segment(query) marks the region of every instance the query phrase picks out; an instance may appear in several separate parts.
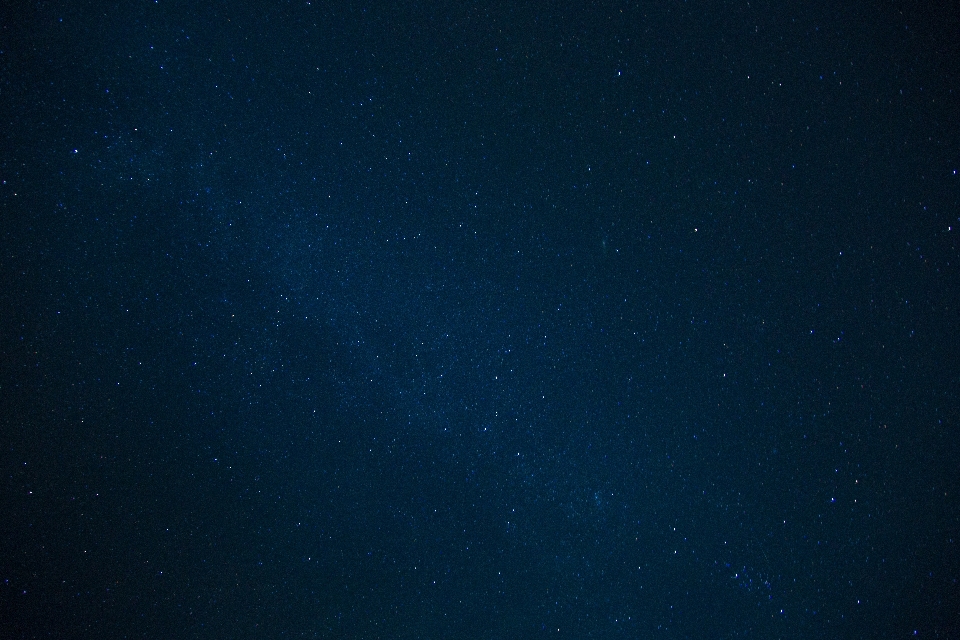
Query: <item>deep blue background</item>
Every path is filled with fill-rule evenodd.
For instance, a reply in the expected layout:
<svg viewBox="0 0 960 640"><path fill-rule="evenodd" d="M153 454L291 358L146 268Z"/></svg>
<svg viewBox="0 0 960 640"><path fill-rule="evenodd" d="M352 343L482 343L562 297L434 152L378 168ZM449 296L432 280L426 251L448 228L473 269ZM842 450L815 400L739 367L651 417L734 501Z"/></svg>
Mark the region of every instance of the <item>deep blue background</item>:
<svg viewBox="0 0 960 640"><path fill-rule="evenodd" d="M960 126L960 17L955 4L699 2L536 4L282 2L268 7L236 2L203 5L163 1L15 3L2 11L0 99L4 151L0 160L0 507L0 623L10 637L349 637L363 638L697 637L957 637L960 632L960 340Z"/></svg>

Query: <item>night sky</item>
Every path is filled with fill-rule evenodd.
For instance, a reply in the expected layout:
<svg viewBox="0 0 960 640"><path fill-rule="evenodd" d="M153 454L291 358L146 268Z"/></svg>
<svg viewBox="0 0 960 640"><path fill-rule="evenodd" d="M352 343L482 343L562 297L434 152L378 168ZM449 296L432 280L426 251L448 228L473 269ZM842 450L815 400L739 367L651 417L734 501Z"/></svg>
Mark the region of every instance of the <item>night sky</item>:
<svg viewBox="0 0 960 640"><path fill-rule="evenodd" d="M11 2L0 13L0 635L21 638L960 638L960 9L955 2L421 2Z"/></svg>

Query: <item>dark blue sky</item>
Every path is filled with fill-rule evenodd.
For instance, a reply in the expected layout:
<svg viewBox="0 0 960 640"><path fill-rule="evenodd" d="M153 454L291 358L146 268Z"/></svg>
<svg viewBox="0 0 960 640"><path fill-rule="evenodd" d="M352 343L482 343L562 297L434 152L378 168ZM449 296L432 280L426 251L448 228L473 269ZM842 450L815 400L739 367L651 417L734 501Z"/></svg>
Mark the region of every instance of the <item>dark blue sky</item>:
<svg viewBox="0 0 960 640"><path fill-rule="evenodd" d="M954 5L835 3L788 5L752 2L375 4L310 2L193 4L162 1L101 4L50 1L3 9L0 43L0 111L5 151L0 158L0 500L0 623L16 637L432 638L955 637L960 633L960 341L959 13Z"/></svg>

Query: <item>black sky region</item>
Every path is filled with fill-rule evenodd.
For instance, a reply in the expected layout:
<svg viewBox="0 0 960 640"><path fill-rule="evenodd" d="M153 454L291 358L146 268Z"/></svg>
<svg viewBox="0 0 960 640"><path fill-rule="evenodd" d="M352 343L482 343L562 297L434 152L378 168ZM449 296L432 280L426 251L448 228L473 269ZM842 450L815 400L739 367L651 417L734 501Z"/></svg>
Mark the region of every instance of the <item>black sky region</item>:
<svg viewBox="0 0 960 640"><path fill-rule="evenodd" d="M959 638L960 616L960 10L955 2L322 2L129 2L10 2L0 12L0 636L14 638Z"/></svg>

